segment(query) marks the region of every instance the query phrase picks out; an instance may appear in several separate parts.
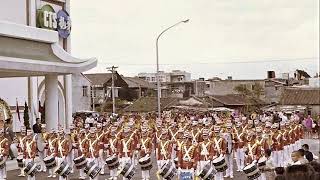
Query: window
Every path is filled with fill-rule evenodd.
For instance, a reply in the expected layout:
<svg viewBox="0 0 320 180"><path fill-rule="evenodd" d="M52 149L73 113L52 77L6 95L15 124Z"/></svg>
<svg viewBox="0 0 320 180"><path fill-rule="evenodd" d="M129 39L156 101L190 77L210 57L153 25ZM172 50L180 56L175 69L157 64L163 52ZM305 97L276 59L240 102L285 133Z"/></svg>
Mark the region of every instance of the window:
<svg viewBox="0 0 320 180"><path fill-rule="evenodd" d="M153 83L155 81L155 77L152 77L151 80Z"/></svg>
<svg viewBox="0 0 320 180"><path fill-rule="evenodd" d="M83 97L87 97L88 95L88 86L82 86L83 96Z"/></svg>
<svg viewBox="0 0 320 180"><path fill-rule="evenodd" d="M148 77L147 76L146 81L150 81L150 77Z"/></svg>

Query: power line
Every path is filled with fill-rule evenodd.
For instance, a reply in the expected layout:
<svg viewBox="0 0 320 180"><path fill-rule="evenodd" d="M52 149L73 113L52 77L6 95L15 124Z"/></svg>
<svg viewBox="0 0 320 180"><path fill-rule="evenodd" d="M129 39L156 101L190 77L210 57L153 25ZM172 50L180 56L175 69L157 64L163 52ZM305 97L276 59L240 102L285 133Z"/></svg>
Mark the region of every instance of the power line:
<svg viewBox="0 0 320 180"><path fill-rule="evenodd" d="M224 62L218 61L220 62L199 62L183 63L167 64L169 63L159 64L163 66L178 65L201 65L220 64L241 64L258 63L262 63L275 62L279 62L298 61L310 61L319 60L319 58L317 57L312 57L310 58L303 58L279 59L262 60L248 61L238 61ZM126 63L104 62L98 61L98 64L114 64L130 66L139 66L143 65L146 66L154 66L154 64L150 63ZM128 61L130 61L129 59ZM226 59L225 61L227 61Z"/></svg>

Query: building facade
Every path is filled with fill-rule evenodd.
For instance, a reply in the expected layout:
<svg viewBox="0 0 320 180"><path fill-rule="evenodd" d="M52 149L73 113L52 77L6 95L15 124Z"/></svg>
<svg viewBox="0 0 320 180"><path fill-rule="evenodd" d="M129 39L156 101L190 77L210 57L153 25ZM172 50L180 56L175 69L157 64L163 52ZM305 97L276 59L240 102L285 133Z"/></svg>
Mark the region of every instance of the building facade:
<svg viewBox="0 0 320 180"><path fill-rule="evenodd" d="M30 111L30 125L32 126L35 122L35 117L40 117L39 110L39 99L45 106L45 118L47 131L50 132L54 129L61 127L68 129L72 121L73 101L72 74L77 74L95 67L97 63L97 59L93 58L87 59L79 59L71 56L71 41L70 36L71 31L70 0L30 0L26 1L16 0L2 0L0 8L0 78L10 78L10 83L4 85L8 91L10 89L23 89L26 94L19 99L20 104L27 101ZM0 94L11 102L15 102L16 95L9 94ZM16 84L12 83L19 77L22 84Z"/></svg>

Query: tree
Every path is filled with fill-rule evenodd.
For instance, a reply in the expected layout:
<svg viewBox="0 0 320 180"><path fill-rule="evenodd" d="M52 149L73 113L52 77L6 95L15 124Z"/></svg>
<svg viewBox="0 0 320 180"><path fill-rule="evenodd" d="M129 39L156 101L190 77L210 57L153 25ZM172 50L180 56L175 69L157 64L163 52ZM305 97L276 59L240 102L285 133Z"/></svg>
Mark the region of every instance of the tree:
<svg viewBox="0 0 320 180"><path fill-rule="evenodd" d="M27 128L25 129L30 129L29 116L29 112L27 102L25 102L24 111L24 118L23 116L24 120L24 126Z"/></svg>
<svg viewBox="0 0 320 180"><path fill-rule="evenodd" d="M248 112L252 112L256 111L259 107L259 103L261 102L261 98L260 100L263 91L263 87L259 83L255 82L253 86L252 84L252 88L249 89L245 84L241 84L235 87L234 90L238 92L240 94L244 96L246 103L246 111Z"/></svg>

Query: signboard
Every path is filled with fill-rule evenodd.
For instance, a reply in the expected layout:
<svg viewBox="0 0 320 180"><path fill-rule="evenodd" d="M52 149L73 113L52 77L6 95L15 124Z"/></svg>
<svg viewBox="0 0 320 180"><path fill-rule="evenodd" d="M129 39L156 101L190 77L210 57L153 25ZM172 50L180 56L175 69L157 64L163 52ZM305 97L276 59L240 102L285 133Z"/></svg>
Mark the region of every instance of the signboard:
<svg viewBox="0 0 320 180"><path fill-rule="evenodd" d="M71 20L69 14L64 10L60 10L57 12L55 12L55 11L51 5L48 4L43 6L42 7L41 9L37 10L37 27L46 29L58 31L60 37L65 38L66 38L70 35L71 29Z"/></svg>

